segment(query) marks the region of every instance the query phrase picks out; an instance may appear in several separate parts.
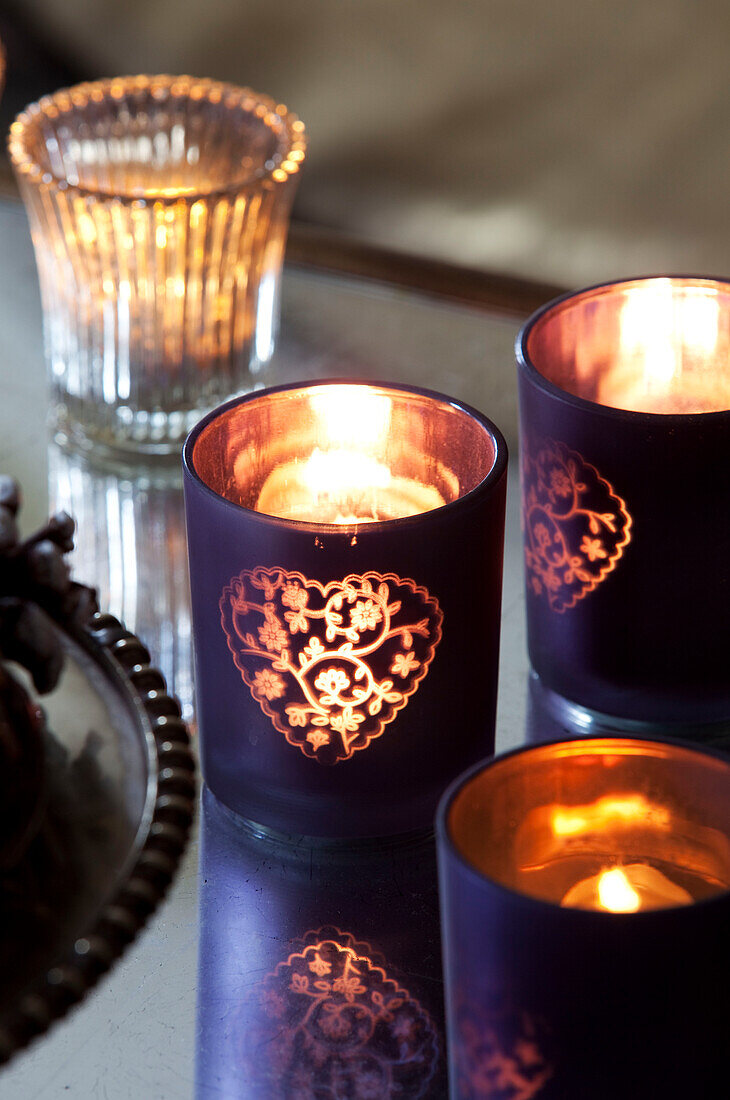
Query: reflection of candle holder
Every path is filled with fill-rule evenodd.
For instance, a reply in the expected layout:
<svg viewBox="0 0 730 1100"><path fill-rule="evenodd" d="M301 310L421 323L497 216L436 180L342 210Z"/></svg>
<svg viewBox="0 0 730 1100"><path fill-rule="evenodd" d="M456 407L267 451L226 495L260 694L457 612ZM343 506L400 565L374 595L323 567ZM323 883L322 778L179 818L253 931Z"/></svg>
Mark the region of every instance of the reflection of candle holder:
<svg viewBox="0 0 730 1100"><path fill-rule="evenodd" d="M49 448L49 496L53 510L64 509L77 520L74 555L75 570L98 588L101 604L143 638L182 707L184 719L191 722L193 714L191 618L180 467L121 468L117 462L113 469L51 444Z"/></svg>
<svg viewBox="0 0 730 1100"><path fill-rule="evenodd" d="M730 960L727 926L730 909L730 763L723 756L674 742L617 737L556 742L519 750L474 769L457 781L443 798L438 821L445 968L453 1097L503 1095L496 1088L479 1093L474 1080L499 1065L532 1085L539 1100L614 1100L619 1096L705 1096L726 1072L724 1035L730 998L725 978ZM475 1039L486 1019L491 1040L480 1051Z"/></svg>
<svg viewBox="0 0 730 1100"><path fill-rule="evenodd" d="M157 453L178 451L183 438L202 414L227 396L253 387L255 375L271 356L277 323L280 273L289 212L305 148L303 123L272 99L216 81L165 76L135 76L96 82L61 91L27 108L11 127L9 149L30 220L43 298L46 347L58 428L77 442Z"/></svg>
<svg viewBox="0 0 730 1100"><path fill-rule="evenodd" d="M290 1100L291 1096L371 1097L386 1100L441 1100L446 1093L435 854L433 842L395 843L383 851L315 852L252 836L205 789L201 805L201 877L196 1090L199 1100L220 1095L258 1100ZM254 890L257 904L241 904L241 898Z"/></svg>
<svg viewBox="0 0 730 1100"><path fill-rule="evenodd" d="M658 278L601 286L551 303L529 320L518 339L524 532L527 580L527 612L530 659L552 711L561 709L564 728L631 729L631 721L704 725L730 719L730 686L726 657L730 644L730 374L726 368L730 344L730 284L691 278Z"/></svg>
<svg viewBox="0 0 730 1100"><path fill-rule="evenodd" d="M431 1021L420 1005L385 969L372 947L333 927L310 931L286 959L282 959L258 987L259 1019L247 1036L253 1056L248 1065L248 1080L262 1082L261 1096L287 1098L291 1081L311 1093L392 1098L405 1095L416 1100L434 1094L431 1087L439 1058L439 1044Z"/></svg>
<svg viewBox="0 0 730 1100"><path fill-rule="evenodd" d="M500 434L482 415L437 395L396 386L318 383L277 389L234 402L209 415L191 434L183 451L197 674L196 685L205 775L214 794L244 817L282 832L324 837L374 836L427 828L446 778L493 746L507 449Z"/></svg>

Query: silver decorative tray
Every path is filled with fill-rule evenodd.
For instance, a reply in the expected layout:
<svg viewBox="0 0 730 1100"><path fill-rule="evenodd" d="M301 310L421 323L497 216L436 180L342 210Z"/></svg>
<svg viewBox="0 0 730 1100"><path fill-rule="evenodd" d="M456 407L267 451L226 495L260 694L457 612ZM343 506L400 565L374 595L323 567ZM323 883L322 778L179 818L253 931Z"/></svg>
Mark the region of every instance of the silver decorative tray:
<svg viewBox="0 0 730 1100"><path fill-rule="evenodd" d="M141 642L110 615L96 615L87 631L61 635L67 661L57 690L39 701L46 715L47 802L42 826L20 865L0 878L0 922L3 927L0 958L3 974L0 992L0 1062L6 1061L80 1000L132 941L167 891L185 846L194 811L195 777L187 730L176 701L167 694L164 677L150 665L150 655Z"/></svg>

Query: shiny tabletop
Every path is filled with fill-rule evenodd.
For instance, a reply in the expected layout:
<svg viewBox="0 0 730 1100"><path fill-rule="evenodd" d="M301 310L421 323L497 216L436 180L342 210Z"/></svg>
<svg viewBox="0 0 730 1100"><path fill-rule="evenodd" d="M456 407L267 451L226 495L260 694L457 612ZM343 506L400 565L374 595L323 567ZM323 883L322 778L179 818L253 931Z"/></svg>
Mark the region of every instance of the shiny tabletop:
<svg viewBox="0 0 730 1100"><path fill-rule="evenodd" d="M443 1017L435 862L432 840L413 847L335 855L253 839L209 795L202 799L199 825L169 897L125 956L83 1004L0 1073L0 1098L52 1100L61 1096L174 1100L178 1098L316 1096L316 1087L338 1088L329 1069L307 1056L309 1017L286 1017L284 991L309 975L355 982L353 996L390 1007L356 1066L338 1063L343 1095L445 1097ZM517 418L513 344L520 317L529 312L529 294L510 302L479 285L414 261L374 270L373 261L348 264L308 245L307 233L297 235L284 276L281 337L267 383L340 376L411 383L457 397L485 412L503 431L512 455L508 495L497 733L498 750L514 747L526 739L527 681L516 455ZM121 466L66 452L48 437L39 289L25 213L19 202L0 202L0 326L3 362L0 407L0 469L18 478L24 491L23 527L33 529L55 508L65 508L79 520L74 566L77 579L99 586L100 604L142 637L195 730L186 549L179 463ZM330 1015L325 1039L336 1042L349 1024Z"/></svg>

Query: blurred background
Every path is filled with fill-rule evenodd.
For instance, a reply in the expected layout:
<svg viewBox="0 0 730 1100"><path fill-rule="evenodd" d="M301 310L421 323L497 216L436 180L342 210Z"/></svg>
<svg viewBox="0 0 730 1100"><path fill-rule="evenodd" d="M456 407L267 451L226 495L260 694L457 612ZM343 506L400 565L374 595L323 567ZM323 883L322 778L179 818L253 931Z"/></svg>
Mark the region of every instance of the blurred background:
<svg viewBox="0 0 730 1100"><path fill-rule="evenodd" d="M0 119L4 130L26 102L78 80L140 72L188 73L247 84L286 103L306 121L311 145L294 213L296 220L399 251L569 287L616 277L663 271L730 275L730 206L726 189L730 171L730 6L723 0L549 0L306 0L0 0L0 31L7 53L7 82Z"/></svg>

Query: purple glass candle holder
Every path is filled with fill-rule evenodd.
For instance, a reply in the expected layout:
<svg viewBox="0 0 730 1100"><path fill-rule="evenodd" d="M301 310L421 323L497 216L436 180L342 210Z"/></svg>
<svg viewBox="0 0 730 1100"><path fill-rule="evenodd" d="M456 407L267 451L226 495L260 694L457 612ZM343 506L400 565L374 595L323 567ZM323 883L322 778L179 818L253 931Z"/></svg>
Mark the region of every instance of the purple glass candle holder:
<svg viewBox="0 0 730 1100"><path fill-rule="evenodd" d="M196 662L196 694L205 780L220 800L248 821L282 834L329 838L380 836L427 829L446 779L493 748L507 455L502 435L483 415L446 397L406 387L358 383L316 383L283 387L237 399L210 414L193 430L184 447L184 476Z"/></svg>
<svg viewBox="0 0 730 1100"><path fill-rule="evenodd" d="M667 727L726 725L730 715L730 467L730 284L696 278L650 278L596 287L548 304L528 321L517 340L529 654L547 703L569 729L633 729L631 721Z"/></svg>
<svg viewBox="0 0 730 1100"><path fill-rule="evenodd" d="M730 761L724 756L672 741L614 737L580 739L527 747L473 768L453 784L442 800L437 821L451 1089L452 1100L474 1100L478 1097L527 1096L542 1100L614 1100L618 1097L709 1097L726 1075L726 1034L730 997L726 976L730 962Z"/></svg>

